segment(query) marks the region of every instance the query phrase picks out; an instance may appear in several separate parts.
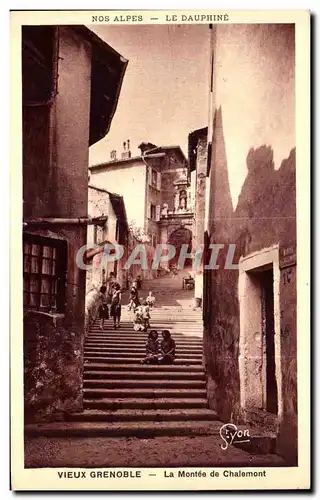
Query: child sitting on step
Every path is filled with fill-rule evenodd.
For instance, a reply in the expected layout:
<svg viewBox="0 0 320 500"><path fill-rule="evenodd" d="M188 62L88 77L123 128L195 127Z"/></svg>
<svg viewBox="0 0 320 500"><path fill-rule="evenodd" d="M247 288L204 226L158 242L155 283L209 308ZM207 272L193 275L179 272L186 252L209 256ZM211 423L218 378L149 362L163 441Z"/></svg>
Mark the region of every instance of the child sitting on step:
<svg viewBox="0 0 320 500"><path fill-rule="evenodd" d="M158 363L159 352L158 333L156 330L151 330L148 336L148 339L146 345L146 357L140 362L144 363L149 364L154 364Z"/></svg>
<svg viewBox="0 0 320 500"><path fill-rule="evenodd" d="M169 330L164 330L163 329L162 334L163 339L161 343L161 356L159 360L161 364L171 364L174 362L175 356L175 349L176 347L175 342L171 336Z"/></svg>

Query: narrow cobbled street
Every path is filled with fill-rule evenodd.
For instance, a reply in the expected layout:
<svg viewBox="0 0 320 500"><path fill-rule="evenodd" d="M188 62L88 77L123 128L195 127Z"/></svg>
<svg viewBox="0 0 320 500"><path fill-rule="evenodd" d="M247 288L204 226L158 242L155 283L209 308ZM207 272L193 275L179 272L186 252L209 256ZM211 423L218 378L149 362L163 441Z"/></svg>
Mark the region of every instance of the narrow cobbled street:
<svg viewBox="0 0 320 500"><path fill-rule="evenodd" d="M261 431L259 437L258 454L254 452L254 446L245 451L232 445L223 450L220 429L223 424L213 409L208 408L202 347L202 311L193 307L193 292L181 289L183 276L180 272L178 276L145 281L139 295L144 298L151 289L156 297L155 307L151 312L151 328L160 332L164 329L168 329L176 343L176 358L173 365L156 365L140 363L144 356L147 333L133 331L132 314L126 307L128 298L124 295L120 328L114 329L112 321L108 320L101 331L98 319L93 325L86 339L84 355L84 412L70 415L67 422L34 424L26 426L25 454L27 467L110 467L229 466L284 466L284 461L276 455L269 452L268 446L261 452ZM266 443L271 442L266 432Z"/></svg>

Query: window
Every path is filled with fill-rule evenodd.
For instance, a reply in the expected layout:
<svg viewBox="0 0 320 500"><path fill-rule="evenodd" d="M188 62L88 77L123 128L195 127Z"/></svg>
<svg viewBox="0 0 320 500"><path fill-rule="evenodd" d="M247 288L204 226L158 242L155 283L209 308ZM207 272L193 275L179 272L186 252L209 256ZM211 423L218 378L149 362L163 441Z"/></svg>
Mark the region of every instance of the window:
<svg viewBox="0 0 320 500"><path fill-rule="evenodd" d="M156 206L154 204L150 204L150 219L155 220L156 220Z"/></svg>
<svg viewBox="0 0 320 500"><path fill-rule="evenodd" d="M156 188L157 186L157 170L156 172L153 168L151 171L151 183L152 187Z"/></svg>
<svg viewBox="0 0 320 500"><path fill-rule="evenodd" d="M23 245L23 266L24 288L24 307L37 310L62 312L64 307L67 257L65 242L51 238L46 238L35 235L25 235Z"/></svg>
<svg viewBox="0 0 320 500"><path fill-rule="evenodd" d="M160 190L159 183L161 182L161 178L159 173L154 169L150 166L149 165L148 173L149 171L149 176L148 174L149 180L149 185L156 189Z"/></svg>
<svg viewBox="0 0 320 500"><path fill-rule="evenodd" d="M160 221L161 213L161 209L160 205L157 205L156 208L156 221Z"/></svg>

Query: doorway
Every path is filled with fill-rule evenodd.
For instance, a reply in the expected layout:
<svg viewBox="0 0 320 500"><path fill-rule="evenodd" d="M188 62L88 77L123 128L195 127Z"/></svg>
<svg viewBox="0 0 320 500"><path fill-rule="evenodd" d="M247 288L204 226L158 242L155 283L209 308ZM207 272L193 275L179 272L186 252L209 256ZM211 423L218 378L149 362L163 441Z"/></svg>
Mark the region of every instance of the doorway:
<svg viewBox="0 0 320 500"><path fill-rule="evenodd" d="M271 247L242 258L239 262L239 295L240 319L239 366L241 407L246 410L261 410L274 415L281 413L282 406L281 385L280 320L280 306L279 293L280 273L278 255L278 248Z"/></svg>
<svg viewBox="0 0 320 500"><path fill-rule="evenodd" d="M278 404L277 387L275 365L275 344L274 337L275 333L274 326L274 295L273 288L274 284L273 275L273 270L271 269L258 273L261 290L261 310L263 353L264 390L264 409L269 412L276 414L278 413Z"/></svg>

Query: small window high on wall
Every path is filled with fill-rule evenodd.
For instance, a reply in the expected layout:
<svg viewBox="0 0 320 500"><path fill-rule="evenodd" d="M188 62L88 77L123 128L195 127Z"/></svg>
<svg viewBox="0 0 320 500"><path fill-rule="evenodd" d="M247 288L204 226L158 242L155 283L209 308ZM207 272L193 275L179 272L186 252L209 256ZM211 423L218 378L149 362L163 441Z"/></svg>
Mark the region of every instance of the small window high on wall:
<svg viewBox="0 0 320 500"><path fill-rule="evenodd" d="M63 312L65 300L65 293L67 262L67 250L65 242L57 239L41 237L37 235L24 235L23 248L23 267L24 289L24 308L42 311Z"/></svg>

